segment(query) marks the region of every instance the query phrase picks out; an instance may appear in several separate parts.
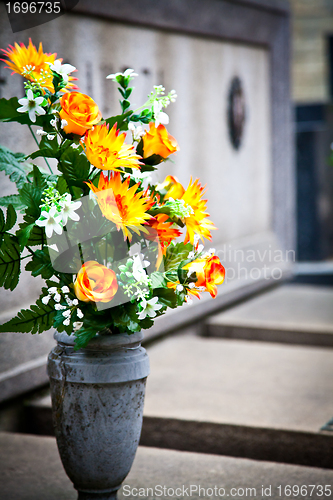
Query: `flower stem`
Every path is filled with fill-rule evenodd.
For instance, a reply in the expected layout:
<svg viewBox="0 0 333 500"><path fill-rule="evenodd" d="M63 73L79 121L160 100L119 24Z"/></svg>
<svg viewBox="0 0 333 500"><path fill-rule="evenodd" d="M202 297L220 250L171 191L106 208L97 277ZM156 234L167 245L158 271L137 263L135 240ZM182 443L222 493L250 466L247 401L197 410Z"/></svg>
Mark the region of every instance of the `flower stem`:
<svg viewBox="0 0 333 500"><path fill-rule="evenodd" d="M31 127L31 125L28 125L30 131L35 141L39 148L39 144L37 139ZM44 159L48 167L51 174L53 174L53 172L51 168L49 163L45 157L44 158Z"/></svg>

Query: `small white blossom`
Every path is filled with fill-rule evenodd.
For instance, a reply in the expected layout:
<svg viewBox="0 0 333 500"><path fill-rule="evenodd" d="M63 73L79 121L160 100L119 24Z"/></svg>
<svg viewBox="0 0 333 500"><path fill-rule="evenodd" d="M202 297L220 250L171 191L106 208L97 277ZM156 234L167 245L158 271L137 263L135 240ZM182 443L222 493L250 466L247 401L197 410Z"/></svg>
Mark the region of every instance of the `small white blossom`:
<svg viewBox="0 0 333 500"><path fill-rule="evenodd" d="M63 293L69 293L70 291L68 287L69 286L63 286L61 289Z"/></svg>
<svg viewBox="0 0 333 500"><path fill-rule="evenodd" d="M50 294L54 294L57 293L58 289L55 287L50 287L48 290L48 291Z"/></svg>
<svg viewBox="0 0 333 500"><path fill-rule="evenodd" d="M65 326L69 326L70 324L70 318L66 318L63 322L64 327Z"/></svg>
<svg viewBox="0 0 333 500"><path fill-rule="evenodd" d="M180 292L184 290L184 288L182 284L178 284L176 287L176 289L179 293Z"/></svg>
<svg viewBox="0 0 333 500"><path fill-rule="evenodd" d="M44 305L47 305L49 301L51 298L51 297L52 296L48 295L43 297L42 298L41 300Z"/></svg>
<svg viewBox="0 0 333 500"><path fill-rule="evenodd" d="M191 282L190 282L188 286L188 288L193 289L195 287L195 283Z"/></svg>
<svg viewBox="0 0 333 500"><path fill-rule="evenodd" d="M58 303L54 305L56 311L57 310L62 310L66 309L66 306L62 305Z"/></svg>
<svg viewBox="0 0 333 500"><path fill-rule="evenodd" d="M193 300L188 296L186 296L185 299L186 303L191 306L192 304L193 306Z"/></svg>
<svg viewBox="0 0 333 500"><path fill-rule="evenodd" d="M84 315L81 310L82 309L77 308L77 315L79 319L81 319L85 316Z"/></svg>
<svg viewBox="0 0 333 500"><path fill-rule="evenodd" d="M195 255L193 251L191 251L190 253L189 251L188 258L189 259L194 259Z"/></svg>
<svg viewBox="0 0 333 500"><path fill-rule="evenodd" d="M47 131L46 133L43 129L38 129L36 132L37 135L42 136L47 135Z"/></svg>
<svg viewBox="0 0 333 500"><path fill-rule="evenodd" d="M159 310L163 307L161 304L157 304L158 300L158 297L153 297L153 298L149 300L144 299L140 302L141 308L142 306L142 311L138 313L137 312L139 321L140 320L145 319L147 315L151 318L155 317L157 313L155 312Z"/></svg>
<svg viewBox="0 0 333 500"><path fill-rule="evenodd" d="M47 62L52 70L62 76L63 79L67 84L69 79L69 74L75 70L77 69L73 66L69 64L62 64L60 60L58 59L53 63L51 63Z"/></svg>
<svg viewBox="0 0 333 500"><path fill-rule="evenodd" d="M71 316L71 312L70 310L66 310L64 311L63 311L62 315L67 318Z"/></svg>
<svg viewBox="0 0 333 500"><path fill-rule="evenodd" d="M50 125L55 128L57 124L57 120L55 118L51 120L50 121Z"/></svg>
<svg viewBox="0 0 333 500"><path fill-rule="evenodd" d="M54 296L55 303L56 302L60 302L61 298L61 295L58 293L57 292Z"/></svg>
<svg viewBox="0 0 333 500"><path fill-rule="evenodd" d="M50 141L54 139L55 137L55 135L49 134L47 134L47 139Z"/></svg>
<svg viewBox="0 0 333 500"><path fill-rule="evenodd" d="M145 129L140 125L136 126L133 122L130 122L128 126L128 128L132 133L134 142L135 141L139 141L141 137L145 134Z"/></svg>
<svg viewBox="0 0 333 500"><path fill-rule="evenodd" d="M197 252L200 253L203 251L204 247L204 245L200 244L197 249Z"/></svg>
<svg viewBox="0 0 333 500"><path fill-rule="evenodd" d="M83 323L81 322L74 322L73 325L74 331L76 331L80 329L83 325Z"/></svg>
<svg viewBox="0 0 333 500"><path fill-rule="evenodd" d="M139 75L133 71L135 70L133 69L127 68L124 73L119 72L114 74L111 74L106 77L106 79L110 79L114 81L117 81L117 77L120 76L122 76L126 78L130 76L130 77L134 77Z"/></svg>
<svg viewBox="0 0 333 500"><path fill-rule="evenodd" d="M140 255L134 255L133 258L133 275L135 279L139 282L149 283L148 282L148 277L145 271L144 272L144 268L147 268L150 264L150 262L146 260L145 262L144 257L141 253Z"/></svg>
<svg viewBox="0 0 333 500"><path fill-rule="evenodd" d="M65 128L68 124L68 122L64 119L62 119L61 122L61 128Z"/></svg>
<svg viewBox="0 0 333 500"><path fill-rule="evenodd" d="M18 112L28 112L30 120L33 122L36 122L36 115L43 115L47 112L40 106L44 101L44 97L40 96L40 97L35 98L31 89L28 89L26 98L22 98L17 101L21 106L20 108L16 108Z"/></svg>
<svg viewBox="0 0 333 500"><path fill-rule="evenodd" d="M68 193L64 199L60 201L61 209L62 223L64 226L67 225L69 219L76 221L80 221L80 216L74 212L76 210L81 207L82 203L81 201L77 201L75 202L71 201L71 195Z"/></svg>
<svg viewBox="0 0 333 500"><path fill-rule="evenodd" d="M80 144L73 143L71 146L73 149L78 149L80 146Z"/></svg>
<svg viewBox="0 0 333 500"><path fill-rule="evenodd" d="M74 306L73 305L73 302L69 297L65 297L67 305L70 307Z"/></svg>
<svg viewBox="0 0 333 500"><path fill-rule="evenodd" d="M169 117L166 113L162 111L163 106L161 102L159 101L154 101L153 106L153 110L155 122L155 126L157 127L161 124L166 126L169 122Z"/></svg>
<svg viewBox="0 0 333 500"><path fill-rule="evenodd" d="M56 208L54 205L48 212L42 211L40 217L43 217L43 221L39 218L36 222L37 225L41 227L45 227L46 237L51 238L53 231L60 235L63 229L61 223L61 218L62 220L61 214L58 213Z"/></svg>
<svg viewBox="0 0 333 500"><path fill-rule="evenodd" d="M77 299L74 299L72 302L74 306L77 306L79 302L78 301Z"/></svg>

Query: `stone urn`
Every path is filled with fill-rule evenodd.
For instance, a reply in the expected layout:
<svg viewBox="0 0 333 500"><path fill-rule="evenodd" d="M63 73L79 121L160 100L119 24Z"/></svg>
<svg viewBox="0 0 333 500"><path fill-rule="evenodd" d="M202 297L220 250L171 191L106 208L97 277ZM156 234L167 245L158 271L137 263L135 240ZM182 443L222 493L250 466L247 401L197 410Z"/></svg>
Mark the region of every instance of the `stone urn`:
<svg viewBox="0 0 333 500"><path fill-rule="evenodd" d="M98 335L90 341L86 348L74 350L75 337L62 333L55 333L58 344L50 353L48 361L48 374L50 378L53 420L59 453L65 470L78 492L78 500L106 500L117 498L117 491L131 468L139 442L142 425L144 400L146 379L149 373L149 360L145 349L141 347L142 333L109 335Z"/></svg>

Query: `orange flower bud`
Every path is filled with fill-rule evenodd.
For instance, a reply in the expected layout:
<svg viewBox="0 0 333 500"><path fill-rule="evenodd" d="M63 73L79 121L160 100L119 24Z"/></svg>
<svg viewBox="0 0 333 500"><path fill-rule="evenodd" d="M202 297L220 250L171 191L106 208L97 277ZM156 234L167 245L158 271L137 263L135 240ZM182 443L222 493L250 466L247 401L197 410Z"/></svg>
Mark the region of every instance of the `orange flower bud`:
<svg viewBox="0 0 333 500"><path fill-rule="evenodd" d="M167 158L171 154L179 150L179 147L176 140L168 133L165 127L161 124L156 128L154 123L152 121L149 125L149 129L143 137L143 158L147 158L155 154L160 156L163 158Z"/></svg>
<svg viewBox="0 0 333 500"><path fill-rule="evenodd" d="M197 276L197 280L195 284L196 287L205 287L205 291L209 292L214 299L217 294L217 289L216 285L219 285L223 283L225 276L225 270L218 257L218 256L213 255L207 258L197 259L195 261L191 262L183 267L184 270L190 270L191 272L195 272Z"/></svg>
<svg viewBox="0 0 333 500"><path fill-rule="evenodd" d="M62 108L59 114L61 119L66 120L68 124L64 128L64 132L67 134L73 133L81 136L89 129L90 129L101 120L102 115L93 99L86 95L78 92L71 92L63 95L60 99L60 103Z"/></svg>
<svg viewBox="0 0 333 500"><path fill-rule="evenodd" d="M86 261L79 271L74 285L74 290L78 299L85 302L93 301L94 302L108 302L112 300L118 289L118 285L115 272L111 270L95 261Z"/></svg>

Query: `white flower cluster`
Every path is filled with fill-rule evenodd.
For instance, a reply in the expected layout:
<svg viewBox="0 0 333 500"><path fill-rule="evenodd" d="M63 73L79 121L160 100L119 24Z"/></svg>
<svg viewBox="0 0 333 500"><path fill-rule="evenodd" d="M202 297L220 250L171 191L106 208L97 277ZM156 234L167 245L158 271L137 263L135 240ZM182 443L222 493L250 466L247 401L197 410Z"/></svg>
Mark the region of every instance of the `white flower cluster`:
<svg viewBox="0 0 333 500"><path fill-rule="evenodd" d="M58 192L53 184L43 192L44 199L43 197L42 200L43 204L39 206L42 209L41 214L38 220L36 220L36 224L40 227L45 227L46 237L51 238L53 231L58 234L62 234L63 227L67 224L69 219L76 221L80 220L79 216L75 211L81 206L82 202L77 200L73 202L69 193L62 195Z"/></svg>
<svg viewBox="0 0 333 500"><path fill-rule="evenodd" d="M134 69L128 68L123 73L119 72L114 74L111 74L106 77L106 79L110 79L116 82L118 81L118 77L122 77L131 79L136 76L138 76L138 74L134 72Z"/></svg>
<svg viewBox="0 0 333 500"><path fill-rule="evenodd" d="M56 311L63 311L62 314L64 316L63 325L65 326L69 326L71 321L71 317L74 311L76 311L77 317L81 320L84 316L80 308L77 307L79 303L77 298L73 299L69 298L70 289L66 286L60 288L54 287L50 287L48 290L48 295L44 296L41 300L44 305L47 305L51 297L56 303L54 307ZM75 321L73 324L74 329L79 329L82 325ZM65 301L67 305L60 304L61 301Z"/></svg>
<svg viewBox="0 0 333 500"><path fill-rule="evenodd" d="M129 283L123 285L124 293L129 297L135 296L139 300L143 300L149 293L150 279L145 270L150 264L150 262L144 259L143 254L136 254L131 258L127 260L126 266L123 265L119 266L119 270L129 279ZM120 277L122 278L122 274Z"/></svg>

